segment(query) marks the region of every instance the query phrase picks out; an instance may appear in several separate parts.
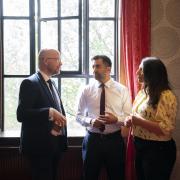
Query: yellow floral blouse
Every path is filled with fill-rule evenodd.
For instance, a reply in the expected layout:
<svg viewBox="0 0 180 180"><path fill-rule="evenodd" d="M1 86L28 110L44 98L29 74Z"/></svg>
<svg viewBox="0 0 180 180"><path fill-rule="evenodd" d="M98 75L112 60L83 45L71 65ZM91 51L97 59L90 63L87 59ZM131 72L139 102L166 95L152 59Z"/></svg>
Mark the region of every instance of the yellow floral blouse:
<svg viewBox="0 0 180 180"><path fill-rule="evenodd" d="M137 114L142 117L148 121L153 121L158 122L160 127L164 133L165 134L160 136L153 133L139 126L133 126L133 135L140 138L148 140L165 141L170 140L172 136L172 132L175 127L175 123L177 108L177 101L175 95L171 92L173 91L167 90L163 91L160 97L160 99L156 109L154 109L150 106L147 104L148 100L148 95L147 97L143 89L137 95L133 104L133 114Z"/></svg>

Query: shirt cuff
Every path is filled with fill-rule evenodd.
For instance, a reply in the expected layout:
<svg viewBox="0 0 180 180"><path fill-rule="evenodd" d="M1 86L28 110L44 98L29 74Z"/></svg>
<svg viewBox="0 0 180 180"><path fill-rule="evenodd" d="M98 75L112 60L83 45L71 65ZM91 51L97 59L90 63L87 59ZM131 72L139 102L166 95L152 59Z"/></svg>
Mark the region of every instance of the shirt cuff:
<svg viewBox="0 0 180 180"><path fill-rule="evenodd" d="M86 116L85 121L85 123L89 125L93 124L92 123L93 118L92 120L92 118L87 118Z"/></svg>

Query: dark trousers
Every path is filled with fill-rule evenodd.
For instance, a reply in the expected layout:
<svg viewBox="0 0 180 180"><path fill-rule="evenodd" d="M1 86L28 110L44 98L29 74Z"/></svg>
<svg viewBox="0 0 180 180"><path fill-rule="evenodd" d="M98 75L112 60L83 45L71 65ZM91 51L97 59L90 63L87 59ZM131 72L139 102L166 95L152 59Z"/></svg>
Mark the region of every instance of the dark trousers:
<svg viewBox="0 0 180 180"><path fill-rule="evenodd" d="M100 171L103 166L107 169L107 173L109 178L109 180L124 180L124 161L125 157L124 142L122 137L120 131L107 135L102 135L95 133L87 133L83 141L82 150L83 161L84 169L83 174L84 180L98 180L98 177L100 173Z"/></svg>
<svg viewBox="0 0 180 180"><path fill-rule="evenodd" d="M32 180L56 180L57 178L57 173L60 159L62 155L62 153L59 149L60 146L59 141L59 137L57 136L52 136L51 146L51 150L50 152L46 152L45 149L43 152L28 154L27 157L29 161L30 165L30 171L32 178Z"/></svg>
<svg viewBox="0 0 180 180"><path fill-rule="evenodd" d="M176 158L176 145L174 141L175 140L172 140L164 142L144 140L139 138L135 137L135 141L136 155L135 163L137 176L137 180L158 180L162 179L163 180L169 180Z"/></svg>
<svg viewBox="0 0 180 180"><path fill-rule="evenodd" d="M27 157L30 165L30 173L32 177L32 180L56 180L57 176L57 172L60 158L60 154L48 155L46 154L42 155L38 154L40 155L31 155Z"/></svg>

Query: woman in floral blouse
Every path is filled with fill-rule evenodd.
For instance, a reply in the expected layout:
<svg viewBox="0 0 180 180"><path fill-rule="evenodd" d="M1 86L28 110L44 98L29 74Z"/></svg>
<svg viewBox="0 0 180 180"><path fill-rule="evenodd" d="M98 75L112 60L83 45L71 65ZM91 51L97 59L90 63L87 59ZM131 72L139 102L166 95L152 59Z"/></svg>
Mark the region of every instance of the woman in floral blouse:
<svg viewBox="0 0 180 180"><path fill-rule="evenodd" d="M142 88L137 95L133 104L132 115L126 119L125 124L128 127L132 126L136 153L135 165L138 180L169 180L176 158L176 145L172 137L172 133L175 127L175 123L177 108L177 100L171 89L169 85L167 71L164 65L160 59L153 57L148 57L143 59L137 71L138 82L142 84Z"/></svg>

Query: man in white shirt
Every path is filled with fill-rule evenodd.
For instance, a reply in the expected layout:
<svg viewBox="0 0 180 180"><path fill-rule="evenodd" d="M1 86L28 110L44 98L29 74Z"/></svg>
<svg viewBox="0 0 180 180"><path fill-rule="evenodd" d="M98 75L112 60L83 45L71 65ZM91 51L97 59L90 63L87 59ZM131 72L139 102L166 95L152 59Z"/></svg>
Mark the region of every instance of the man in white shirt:
<svg viewBox="0 0 180 180"><path fill-rule="evenodd" d="M91 84L86 86L82 92L79 100L78 109L76 120L83 126L86 127L87 133L83 140L82 151L84 170L83 174L85 180L97 180L102 166L104 165L106 167L108 176L110 180L124 180L124 165L125 155L124 142L120 132L121 128L124 124L124 120L127 115L131 113L131 102L129 93L127 88L119 83L111 79L110 73L112 64L110 59L104 55L98 55L92 58L93 64L93 68L94 76L97 81ZM102 105L100 105L102 97L103 91L105 91L105 110L104 114L99 112L101 108L102 110Z"/></svg>

